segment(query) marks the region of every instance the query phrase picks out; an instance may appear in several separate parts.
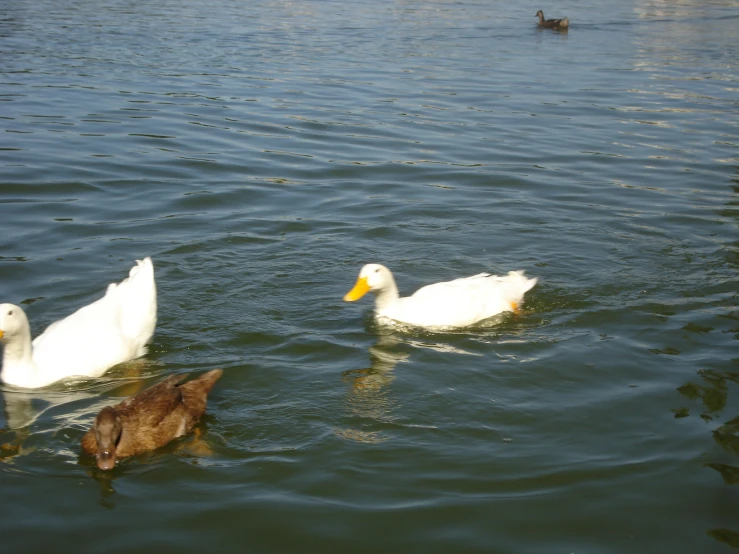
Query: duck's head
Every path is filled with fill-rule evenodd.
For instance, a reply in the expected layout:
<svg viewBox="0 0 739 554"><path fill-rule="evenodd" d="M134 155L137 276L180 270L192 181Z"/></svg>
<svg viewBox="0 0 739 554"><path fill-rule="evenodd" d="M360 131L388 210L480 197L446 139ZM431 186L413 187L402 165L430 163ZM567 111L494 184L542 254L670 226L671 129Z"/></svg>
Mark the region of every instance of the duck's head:
<svg viewBox="0 0 739 554"><path fill-rule="evenodd" d="M96 455L98 467L102 470L109 470L115 468L116 458L116 448L120 440L122 431L122 427L119 415L113 407L108 406L102 409L96 418L93 427L98 448L98 451Z"/></svg>
<svg viewBox="0 0 739 554"><path fill-rule="evenodd" d="M544 18L544 15L542 10L538 10L536 14L536 18L537 17L541 20L545 19Z"/></svg>
<svg viewBox="0 0 739 554"><path fill-rule="evenodd" d="M24 311L18 306L11 304L5 303L0 305L0 342L7 343L28 328L28 320Z"/></svg>
<svg viewBox="0 0 739 554"><path fill-rule="evenodd" d="M344 297L344 301L356 301L370 291L377 293L389 288L394 285L394 280L390 271L387 267L379 264L368 264L362 267L357 280L354 286Z"/></svg>

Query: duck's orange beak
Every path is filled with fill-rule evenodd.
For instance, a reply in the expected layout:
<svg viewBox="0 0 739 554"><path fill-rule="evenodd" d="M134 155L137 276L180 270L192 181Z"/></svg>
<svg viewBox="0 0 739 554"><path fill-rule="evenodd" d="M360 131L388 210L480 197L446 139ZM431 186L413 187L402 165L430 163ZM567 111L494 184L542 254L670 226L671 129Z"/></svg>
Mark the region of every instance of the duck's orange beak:
<svg viewBox="0 0 739 554"><path fill-rule="evenodd" d="M0 330L0 339L3 338L4 334L2 330Z"/></svg>
<svg viewBox="0 0 739 554"><path fill-rule="evenodd" d="M349 302L358 300L367 293L370 289L366 277L360 277L357 281L353 288L344 296L344 300Z"/></svg>

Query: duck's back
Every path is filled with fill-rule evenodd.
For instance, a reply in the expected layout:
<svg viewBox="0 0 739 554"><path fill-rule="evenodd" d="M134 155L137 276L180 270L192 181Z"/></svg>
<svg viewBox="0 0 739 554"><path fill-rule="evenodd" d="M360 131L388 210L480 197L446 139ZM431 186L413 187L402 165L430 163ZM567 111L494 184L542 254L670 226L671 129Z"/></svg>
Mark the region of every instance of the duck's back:
<svg viewBox="0 0 739 554"><path fill-rule="evenodd" d="M521 301L525 292L536 284L536 279L529 279L524 276L522 271L513 271L504 277L484 273L447 282L437 283L421 288L412 296L400 299L394 312L383 314L389 317L415 325L439 327L462 327L470 325L506 311L514 310Z"/></svg>
<svg viewBox="0 0 739 554"><path fill-rule="evenodd" d="M135 396L127 399L114 407L121 416L123 430L117 450L118 457L126 457L150 451L165 445L171 441L190 432L206 411L208 394L224 371L220 369L215 369L184 383L180 382L187 378L187 374L173 375Z"/></svg>
<svg viewBox="0 0 739 554"><path fill-rule="evenodd" d="M182 396L183 405L190 414L199 419L206 410L208 395L217 381L223 374L223 369L214 369L203 374L197 378L184 383L179 386Z"/></svg>
<svg viewBox="0 0 739 554"><path fill-rule="evenodd" d="M116 364L142 356L147 352L146 344L152 337L156 323L156 290L151 259L147 258L131 269L130 276L119 284L110 284L104 297L80 309L69 316L52 324L33 341L33 358L38 369L52 381L74 375L97 377Z"/></svg>

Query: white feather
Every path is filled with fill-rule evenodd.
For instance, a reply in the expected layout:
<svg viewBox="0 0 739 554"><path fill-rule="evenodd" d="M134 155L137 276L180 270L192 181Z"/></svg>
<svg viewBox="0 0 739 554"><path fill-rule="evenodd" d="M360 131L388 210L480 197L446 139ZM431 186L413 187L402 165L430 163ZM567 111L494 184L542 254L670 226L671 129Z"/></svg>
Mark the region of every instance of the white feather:
<svg viewBox="0 0 739 554"><path fill-rule="evenodd" d="M407 324L425 327L457 328L469 326L506 311L515 311L523 300L524 294L536 284L537 278L530 279L524 276L524 271L511 271L505 277L484 273L451 281L433 284L423 287L411 296L401 298L391 272L384 266L377 264L368 264L361 269L356 287L345 296L345 300L355 300L368 290L375 294L375 315L379 318L387 318Z"/></svg>
<svg viewBox="0 0 739 554"><path fill-rule="evenodd" d="M69 316L53 323L31 343L30 329L26 315L20 307L9 304L0 304L0 329L5 347L1 377L6 384L27 388L39 388L67 377L99 377L114 365L143 356L147 351L146 345L152 337L156 323L157 302L153 263L148 256L131 269L128 277L118 284L110 284L104 297L78 310Z"/></svg>

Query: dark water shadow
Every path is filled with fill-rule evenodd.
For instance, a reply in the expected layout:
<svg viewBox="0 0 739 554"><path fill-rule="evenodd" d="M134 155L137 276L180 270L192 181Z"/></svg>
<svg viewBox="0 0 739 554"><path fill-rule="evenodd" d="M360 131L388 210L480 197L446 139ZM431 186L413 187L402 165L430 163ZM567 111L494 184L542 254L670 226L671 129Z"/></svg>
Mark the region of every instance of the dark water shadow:
<svg viewBox="0 0 739 554"><path fill-rule="evenodd" d="M739 390L739 357L728 361L724 369L704 368L697 371L698 381L689 381L676 389L682 397L694 403L700 403L702 407L699 417L709 424L723 419L721 424L710 432L714 441L720 447L724 454L721 459L705 463L705 467L717 472L727 486L739 486L739 415L725 419L724 411L736 405L735 395ZM735 293L720 317L720 329L707 328L698 330L704 332L721 332L739 341L739 293ZM733 194L725 206L717 212L735 226L739 226L739 212L736 208L739 204L739 178L733 177L730 184ZM734 548L739 548L739 526L732 529L720 528L707 530L707 534L717 541ZM739 272L739 259L734 248L725 248L727 254L724 259L726 265L734 276ZM690 417L690 407L684 406L672 409L676 418Z"/></svg>

